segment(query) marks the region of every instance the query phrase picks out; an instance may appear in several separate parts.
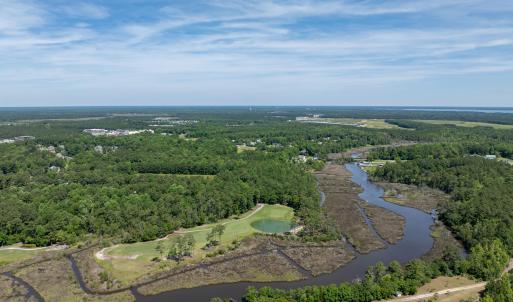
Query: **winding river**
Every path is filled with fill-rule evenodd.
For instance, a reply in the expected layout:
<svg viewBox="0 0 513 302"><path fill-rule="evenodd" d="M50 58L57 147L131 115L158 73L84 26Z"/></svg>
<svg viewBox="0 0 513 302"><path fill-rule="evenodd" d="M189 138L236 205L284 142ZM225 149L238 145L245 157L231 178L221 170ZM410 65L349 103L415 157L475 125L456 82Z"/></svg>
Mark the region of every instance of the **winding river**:
<svg viewBox="0 0 513 302"><path fill-rule="evenodd" d="M385 208L403 216L406 221L403 239L396 244L387 246L387 248L374 251L367 254L359 254L353 261L331 273L292 282L242 282L202 286L188 289L179 289L151 296L140 295L134 288L132 292L139 302L199 301L203 302L215 297L229 297L238 300L243 296L248 286L260 287L265 286L270 286L283 289L300 287L308 285L320 285L335 284L363 277L368 267L380 261L386 264L394 260L404 263L410 260L421 257L433 247L433 240L430 234L430 227L433 223L433 217L419 210L386 202L382 197L384 192L382 188L370 182L366 173L354 163L346 164L346 168L353 174L352 181L361 186L364 191L358 196L371 204Z"/></svg>

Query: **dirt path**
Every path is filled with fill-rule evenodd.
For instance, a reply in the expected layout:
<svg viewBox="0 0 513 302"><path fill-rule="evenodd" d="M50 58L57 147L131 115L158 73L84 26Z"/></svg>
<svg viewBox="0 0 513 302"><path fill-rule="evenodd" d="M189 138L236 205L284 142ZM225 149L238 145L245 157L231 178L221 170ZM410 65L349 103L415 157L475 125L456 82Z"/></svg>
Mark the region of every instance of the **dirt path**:
<svg viewBox="0 0 513 302"><path fill-rule="evenodd" d="M404 298L390 300L386 300L383 302L398 302L417 301L434 297L435 296L440 296L445 295L451 293L457 292L474 289L484 289L487 283L488 282L481 282L481 283L453 288L442 290L435 292L406 297Z"/></svg>
<svg viewBox="0 0 513 302"><path fill-rule="evenodd" d="M140 255L122 256L110 256L105 253L110 249L111 249L116 247L120 245L113 245L115 246L106 247L95 253L95 257L100 260L122 259L129 260L133 260L137 259ZM160 241L168 239L172 236L205 231L210 229L213 227L208 227L210 228L206 228L195 230L186 231L182 230L177 230L169 234L164 237L153 240L154 241ZM255 209L248 215L242 218L235 221L243 221L250 218L261 210L266 204L258 203ZM234 221L225 221L227 222L221 223L221 225L225 225Z"/></svg>

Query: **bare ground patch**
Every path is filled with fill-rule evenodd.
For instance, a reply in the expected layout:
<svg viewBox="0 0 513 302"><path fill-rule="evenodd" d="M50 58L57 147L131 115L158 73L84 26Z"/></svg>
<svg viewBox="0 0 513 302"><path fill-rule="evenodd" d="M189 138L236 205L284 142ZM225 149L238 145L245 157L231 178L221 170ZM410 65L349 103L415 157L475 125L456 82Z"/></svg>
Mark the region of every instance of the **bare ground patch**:
<svg viewBox="0 0 513 302"><path fill-rule="evenodd" d="M106 296L94 295L88 295L81 289L72 271L68 259L61 257L60 258L36 264L22 269L16 272L16 276L21 278L30 284L44 297L45 301L59 302L70 301L124 301L134 301L134 298L129 291Z"/></svg>

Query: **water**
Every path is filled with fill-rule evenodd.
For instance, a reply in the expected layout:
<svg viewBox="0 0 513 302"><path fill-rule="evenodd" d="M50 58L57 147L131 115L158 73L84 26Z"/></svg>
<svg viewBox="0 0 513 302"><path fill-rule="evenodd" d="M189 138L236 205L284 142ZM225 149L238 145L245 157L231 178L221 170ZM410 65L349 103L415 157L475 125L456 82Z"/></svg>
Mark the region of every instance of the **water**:
<svg viewBox="0 0 513 302"><path fill-rule="evenodd" d="M375 251L364 255L360 255L348 264L331 273L298 281L286 282L267 282L263 283L251 282L242 282L202 286L188 289L181 289L150 296L143 296L135 290L132 291L138 302L166 302L179 301L200 302L209 301L214 297L228 297L239 301L245 293L248 286L260 287L265 286L270 286L283 289L300 287L308 285L320 285L337 284L363 277L368 267L380 261L387 264L394 260L404 263L413 259L421 257L433 247L433 240L430 234L430 227L433 223L433 217L419 210L386 202L383 198L383 189L368 181L367 174L355 164L351 163L345 166L353 175L352 180L363 188L363 192L359 196L364 200L370 203L387 209L404 216L406 220L404 238L394 245L388 245L388 248Z"/></svg>
<svg viewBox="0 0 513 302"><path fill-rule="evenodd" d="M289 221L276 220L272 219L262 219L252 222L251 225L252 227L263 232L276 234L277 233L284 233L289 231L293 228L293 224Z"/></svg>
<svg viewBox="0 0 513 302"><path fill-rule="evenodd" d="M406 108L402 110L419 111L431 111L452 112L468 112L487 113L513 113L513 109L507 108L502 109L480 108Z"/></svg>

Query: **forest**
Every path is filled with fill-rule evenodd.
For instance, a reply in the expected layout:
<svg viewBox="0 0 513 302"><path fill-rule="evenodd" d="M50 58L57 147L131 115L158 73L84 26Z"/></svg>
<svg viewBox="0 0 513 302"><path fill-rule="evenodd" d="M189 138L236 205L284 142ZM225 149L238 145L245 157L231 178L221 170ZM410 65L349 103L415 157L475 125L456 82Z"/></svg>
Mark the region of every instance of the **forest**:
<svg viewBox="0 0 513 302"><path fill-rule="evenodd" d="M258 203L290 205L305 228L299 238L306 241L326 241L341 238L322 207L313 170L322 168L330 153L340 153L358 147L371 147L368 160L390 160L387 164L374 170L372 179L435 188L446 192L452 198L437 209L438 218L464 243L469 255L465 260L448 250L441 259L429 262L418 260L402 265L395 262L387 266L379 263L370 268L364 279L356 282L330 286L318 286L289 290L250 288L246 295L246 301L368 301L393 297L396 292L411 293L436 276L467 274L483 280L491 280L483 295L483 301L510 301L513 297L512 281L509 275L499 278L502 270L513 253L513 213L511 206L513 191L513 166L507 161L513 159L513 131L487 127L462 127L422 123L417 119L440 119L513 124L512 115L471 112L441 112L354 108L243 108L103 108L1 111L0 139L32 135L34 139L0 144L0 246L21 242L38 246L76 243L107 238L113 242L132 243L160 238L178 229L210 223L249 211ZM296 123L294 117L315 114L331 117L381 118L401 128L395 129L374 129L337 125ZM155 132L124 136L94 136L82 131L89 128L120 129L151 129ZM157 117L181 122L154 126ZM178 257L184 253L177 250L169 257ZM296 159L301 155L308 159L303 162Z"/></svg>

